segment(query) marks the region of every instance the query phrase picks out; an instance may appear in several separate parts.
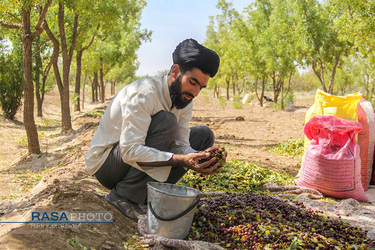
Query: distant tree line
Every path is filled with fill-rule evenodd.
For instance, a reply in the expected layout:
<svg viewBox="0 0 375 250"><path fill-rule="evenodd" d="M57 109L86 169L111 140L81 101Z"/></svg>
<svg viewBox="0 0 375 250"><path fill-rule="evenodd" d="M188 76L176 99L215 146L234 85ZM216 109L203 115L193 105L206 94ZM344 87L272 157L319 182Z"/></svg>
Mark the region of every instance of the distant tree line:
<svg viewBox="0 0 375 250"><path fill-rule="evenodd" d="M362 0L327 0L323 1L313 0L309 1L301 0L255 0L248 6L241 11L234 9L231 2L224 0L220 0L216 7L222 10L222 14L210 18L210 24L207 29L205 44L219 52L221 59L221 65L216 79L211 81L210 85L216 96L220 95L220 89L227 89L225 95L228 100L231 93L237 95L247 91L256 92L259 102L263 105L263 96L266 90L273 92L273 100L280 103L282 109L286 97L295 91L304 91L319 88L328 93L341 95L360 90L367 100L374 102L374 73L375 23L372 19L375 15L375 2Z"/></svg>

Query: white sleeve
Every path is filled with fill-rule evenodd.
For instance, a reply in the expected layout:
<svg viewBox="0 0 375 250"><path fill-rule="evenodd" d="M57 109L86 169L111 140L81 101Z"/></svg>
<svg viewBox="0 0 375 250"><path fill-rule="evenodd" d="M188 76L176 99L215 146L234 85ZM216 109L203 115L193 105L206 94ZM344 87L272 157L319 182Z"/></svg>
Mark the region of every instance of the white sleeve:
<svg viewBox="0 0 375 250"><path fill-rule="evenodd" d="M149 147L145 146L145 141L148 129L151 122L151 116L155 110L155 98L152 94L134 93L126 99L126 103L121 102L122 110L122 119L120 139L119 142L123 161L137 168L143 168L138 165L137 162L144 162L167 161L171 158L173 154L169 152L165 152Z"/></svg>

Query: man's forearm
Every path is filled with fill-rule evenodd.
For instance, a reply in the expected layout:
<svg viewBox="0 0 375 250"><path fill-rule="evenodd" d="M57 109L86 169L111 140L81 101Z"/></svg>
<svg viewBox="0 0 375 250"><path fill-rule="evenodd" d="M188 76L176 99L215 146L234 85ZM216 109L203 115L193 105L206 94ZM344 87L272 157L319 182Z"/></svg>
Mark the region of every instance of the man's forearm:
<svg viewBox="0 0 375 250"><path fill-rule="evenodd" d="M149 162L138 162L136 163L140 166L152 166L156 167L161 166L182 166L184 161L184 155L174 154L173 154L171 158L167 161Z"/></svg>

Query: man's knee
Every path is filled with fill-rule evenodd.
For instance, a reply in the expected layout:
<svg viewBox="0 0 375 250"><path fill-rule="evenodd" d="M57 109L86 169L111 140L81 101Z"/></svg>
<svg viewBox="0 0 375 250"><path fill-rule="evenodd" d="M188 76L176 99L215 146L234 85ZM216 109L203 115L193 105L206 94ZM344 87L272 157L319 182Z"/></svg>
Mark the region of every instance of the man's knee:
<svg viewBox="0 0 375 250"><path fill-rule="evenodd" d="M215 137L213 131L207 126L195 126L197 127L192 127L190 133L190 143L192 148L199 151L204 150L214 145Z"/></svg>
<svg viewBox="0 0 375 250"><path fill-rule="evenodd" d="M151 122L148 131L148 135L150 135L160 133L168 132L177 134L178 128L177 118L176 117L173 113L165 111L160 111L151 117Z"/></svg>

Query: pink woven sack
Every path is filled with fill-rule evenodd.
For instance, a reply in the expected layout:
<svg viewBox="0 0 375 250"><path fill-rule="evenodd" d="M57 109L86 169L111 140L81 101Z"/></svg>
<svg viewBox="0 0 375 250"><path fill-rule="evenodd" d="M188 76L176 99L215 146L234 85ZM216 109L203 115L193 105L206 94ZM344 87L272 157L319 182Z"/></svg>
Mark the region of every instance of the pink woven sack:
<svg viewBox="0 0 375 250"><path fill-rule="evenodd" d="M304 133L311 142L308 146L304 157L304 161L299 174L299 178L295 181L297 185L312 188L321 192L325 195L340 199L353 198L361 202L367 202L369 201L364 191L361 181L361 163L359 146L355 138L362 128L362 123L343 119L333 116L315 116L308 121L304 128Z"/></svg>

